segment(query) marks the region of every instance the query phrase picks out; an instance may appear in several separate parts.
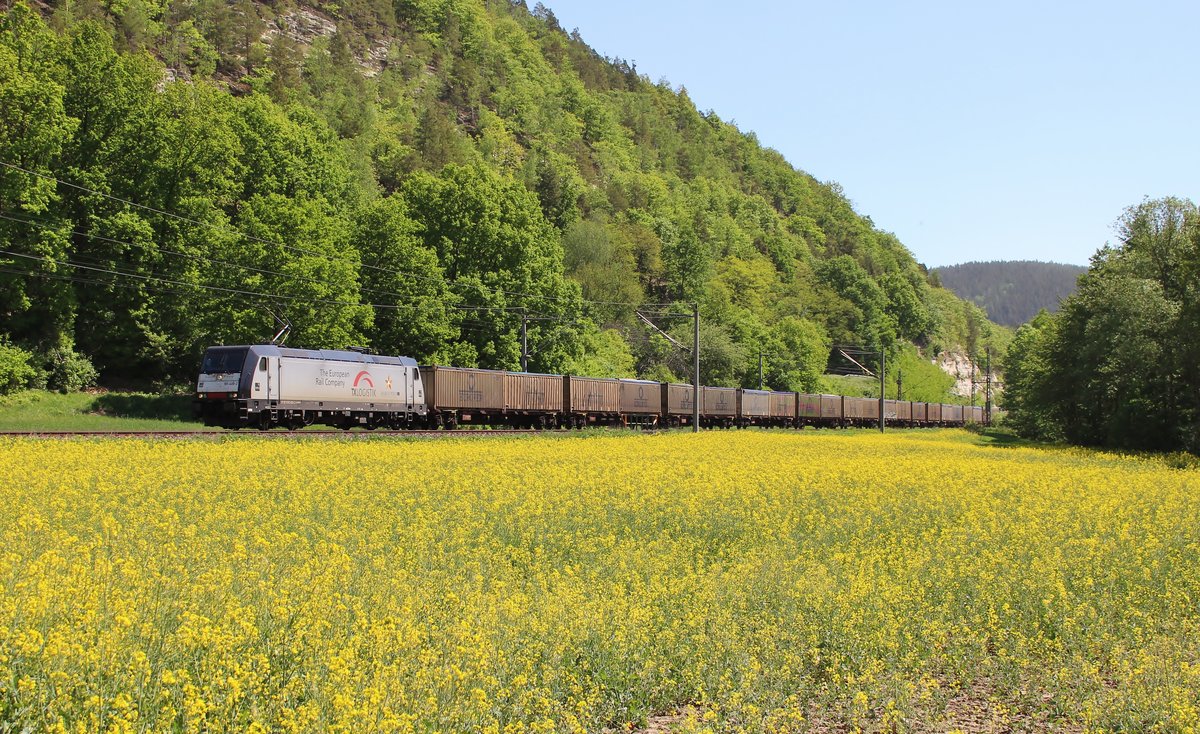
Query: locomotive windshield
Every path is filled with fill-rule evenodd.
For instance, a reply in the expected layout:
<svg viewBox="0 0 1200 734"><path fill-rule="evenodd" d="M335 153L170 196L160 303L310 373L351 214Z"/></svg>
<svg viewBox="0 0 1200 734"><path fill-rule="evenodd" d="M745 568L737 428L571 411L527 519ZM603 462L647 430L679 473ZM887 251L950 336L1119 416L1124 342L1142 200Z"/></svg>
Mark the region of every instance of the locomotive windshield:
<svg viewBox="0 0 1200 734"><path fill-rule="evenodd" d="M244 364L248 349L243 347L237 347L225 348L216 347L206 350L201 367L201 374L219 374L240 373Z"/></svg>

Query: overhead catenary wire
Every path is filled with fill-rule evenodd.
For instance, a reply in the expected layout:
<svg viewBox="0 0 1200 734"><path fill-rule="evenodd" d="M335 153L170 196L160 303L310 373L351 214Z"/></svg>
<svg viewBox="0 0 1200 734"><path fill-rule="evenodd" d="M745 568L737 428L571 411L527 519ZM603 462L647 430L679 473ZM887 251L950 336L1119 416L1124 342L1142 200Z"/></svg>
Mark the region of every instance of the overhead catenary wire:
<svg viewBox="0 0 1200 734"><path fill-rule="evenodd" d="M135 273L103 267L104 263L96 262L78 262L74 260L58 260L45 256L39 256L1 249L0 252L17 257L38 260L146 281L154 280L186 287L218 291L238 295L253 295L284 300L300 300L325 303L331 305L362 306L391 309L416 309L420 307L410 301L439 303L447 310L485 312L502 312L515 313L523 308L515 306L481 306L445 304L443 298L435 296L406 296L402 294L359 286L359 289L407 299L411 303L383 303L340 301L263 292L175 280L152 274ZM322 284L321 280L238 264L207 257L160 249L155 246L154 251L180 255L219 264L227 264L260 274L273 275L292 280ZM147 248L149 245L71 230L72 234L130 247ZM50 229L49 224L13 217L0 213L0 218ZM545 320L560 319L566 321L575 321L571 317L551 316L541 317ZM103 281L89 281L97 284ZM76 252L73 257L81 257Z"/></svg>
<svg viewBox="0 0 1200 734"><path fill-rule="evenodd" d="M22 270L0 267L0 273L55 280L102 286L109 286L128 289L143 288L152 292L175 295L191 295L181 290L137 284L92 279L60 273L56 273ZM469 319L459 319L454 322L453 327L476 333L485 333L489 331L495 331L496 323Z"/></svg>
<svg viewBox="0 0 1200 734"><path fill-rule="evenodd" d="M273 275L294 280L317 283L324 283L319 279L285 273L206 256L166 249L154 244L131 242L76 230L63 230L68 234L108 243L139 248L158 253L237 268L249 272L266 275ZM26 224L47 229L54 229L49 223L15 217L0 212L0 219ZM412 298L403 294L365 286L360 284L358 290L404 298ZM74 253L73 257L79 257L79 253Z"/></svg>
<svg viewBox="0 0 1200 734"><path fill-rule="evenodd" d="M254 236L230 226L207 222L136 202L61 179L57 177L35 171L4 161L0 161L1 166L43 179L53 181L64 186L92 194L136 208L192 224L239 236L245 239L274 247L279 247L333 261L351 263L367 269L413 278L445 282L445 280L395 268L384 267L346 258L334 257L327 253ZM559 302L637 307L642 305L670 307L673 303L640 304L627 301L611 301L535 294L501 289L491 289L495 292L507 296L535 299L552 302Z"/></svg>
<svg viewBox="0 0 1200 734"><path fill-rule="evenodd" d="M379 309L412 309L418 307L411 304L384 304L364 302L342 301L304 296L273 293L182 281L159 276L128 272L70 261L0 249L0 254L21 258L37 262L51 263L68 267L129 278L145 282L153 282L189 288L270 299L289 301L300 301L330 305L358 307L367 307ZM450 309L466 311L489 311L491 307L446 306ZM30 271L24 271L19 274L38 275L55 275ZM178 295L183 292L174 290ZM507 308L502 310L511 313ZM98 284L103 282L91 281Z"/></svg>

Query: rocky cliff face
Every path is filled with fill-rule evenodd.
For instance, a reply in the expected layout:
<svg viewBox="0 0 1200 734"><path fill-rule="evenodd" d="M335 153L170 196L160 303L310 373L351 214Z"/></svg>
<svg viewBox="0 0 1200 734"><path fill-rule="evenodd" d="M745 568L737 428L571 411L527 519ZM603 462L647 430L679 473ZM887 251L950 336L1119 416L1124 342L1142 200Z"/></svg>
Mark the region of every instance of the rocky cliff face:
<svg viewBox="0 0 1200 734"><path fill-rule="evenodd" d="M988 379L985 364L973 362L968 355L958 352L941 352L933 362L948 374L955 378L954 394L968 398L974 393L977 404L983 404ZM994 402L997 393L1002 392L1003 386L994 370L990 378Z"/></svg>
<svg viewBox="0 0 1200 734"><path fill-rule="evenodd" d="M332 36L338 29L337 21L317 9L301 5L297 5L268 21L261 40L268 44L278 35L285 35L305 51L320 39ZM372 39L367 46L356 54L364 75L370 77L379 74L387 60L392 40L386 37Z"/></svg>

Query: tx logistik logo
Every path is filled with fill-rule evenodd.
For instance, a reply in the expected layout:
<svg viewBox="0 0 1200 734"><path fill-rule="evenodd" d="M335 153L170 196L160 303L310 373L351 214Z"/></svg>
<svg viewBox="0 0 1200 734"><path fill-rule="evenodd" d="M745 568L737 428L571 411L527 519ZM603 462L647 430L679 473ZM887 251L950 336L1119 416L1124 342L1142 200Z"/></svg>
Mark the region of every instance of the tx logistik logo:
<svg viewBox="0 0 1200 734"><path fill-rule="evenodd" d="M372 379L368 371L362 370L356 375L351 390L353 396L360 397L374 397L376 393ZM365 384L365 387L361 386Z"/></svg>
<svg viewBox="0 0 1200 734"><path fill-rule="evenodd" d="M466 389L459 389L459 398L462 403L483 403L483 391L476 388L476 378L474 373L467 373L467 384Z"/></svg>
<svg viewBox="0 0 1200 734"><path fill-rule="evenodd" d="M634 406L638 408L645 408L649 406L649 402L644 393L644 386L639 385L636 398L634 398Z"/></svg>

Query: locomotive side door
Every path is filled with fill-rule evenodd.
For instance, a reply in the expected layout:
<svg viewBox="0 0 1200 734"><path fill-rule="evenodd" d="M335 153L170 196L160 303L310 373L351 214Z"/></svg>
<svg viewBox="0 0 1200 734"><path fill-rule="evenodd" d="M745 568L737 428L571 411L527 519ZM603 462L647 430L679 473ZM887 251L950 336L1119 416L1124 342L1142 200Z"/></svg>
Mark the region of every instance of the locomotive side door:
<svg viewBox="0 0 1200 734"><path fill-rule="evenodd" d="M266 361L266 384L267 398L273 406L279 399L280 368L279 357L274 356L262 357L260 362Z"/></svg>
<svg viewBox="0 0 1200 734"><path fill-rule="evenodd" d="M411 403L410 411L422 415L427 415L426 400L422 377L418 367L410 367L408 374L408 383L409 399Z"/></svg>
<svg viewBox="0 0 1200 734"><path fill-rule="evenodd" d="M412 367L405 367L405 393L406 411L410 413L415 409L417 382L416 384L417 369Z"/></svg>

